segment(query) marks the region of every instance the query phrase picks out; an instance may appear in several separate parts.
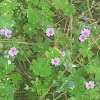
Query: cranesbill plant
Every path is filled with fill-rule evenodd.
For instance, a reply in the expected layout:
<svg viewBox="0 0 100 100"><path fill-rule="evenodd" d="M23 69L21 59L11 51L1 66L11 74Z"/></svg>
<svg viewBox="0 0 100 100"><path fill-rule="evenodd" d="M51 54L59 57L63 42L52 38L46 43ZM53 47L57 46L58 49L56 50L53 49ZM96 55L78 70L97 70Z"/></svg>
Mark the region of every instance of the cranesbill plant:
<svg viewBox="0 0 100 100"><path fill-rule="evenodd" d="M0 100L59 100L99 100L100 98L100 67L100 28L99 15L100 17L99 8L99 1L93 0L85 0L87 1L75 0L1 0L0 5Z"/></svg>

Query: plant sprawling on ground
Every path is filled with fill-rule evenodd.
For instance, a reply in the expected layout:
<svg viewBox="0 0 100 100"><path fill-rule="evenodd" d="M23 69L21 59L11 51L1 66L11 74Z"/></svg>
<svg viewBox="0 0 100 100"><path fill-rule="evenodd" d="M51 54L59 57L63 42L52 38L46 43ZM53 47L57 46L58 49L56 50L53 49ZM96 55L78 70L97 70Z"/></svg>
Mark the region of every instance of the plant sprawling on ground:
<svg viewBox="0 0 100 100"><path fill-rule="evenodd" d="M0 100L99 100L100 98L100 56L100 0L1 0L0 3Z"/></svg>

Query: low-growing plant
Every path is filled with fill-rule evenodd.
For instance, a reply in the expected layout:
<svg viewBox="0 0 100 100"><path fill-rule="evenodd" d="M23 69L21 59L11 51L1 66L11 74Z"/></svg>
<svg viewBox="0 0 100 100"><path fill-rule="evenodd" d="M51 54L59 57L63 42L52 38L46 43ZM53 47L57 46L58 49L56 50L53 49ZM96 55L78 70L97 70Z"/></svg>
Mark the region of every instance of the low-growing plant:
<svg viewBox="0 0 100 100"><path fill-rule="evenodd" d="M88 0L84 1L80 0L1 0L0 5L0 91L0 100L99 100L100 98L100 67L100 19L99 21L100 15L99 11L100 9L100 2L95 0Z"/></svg>

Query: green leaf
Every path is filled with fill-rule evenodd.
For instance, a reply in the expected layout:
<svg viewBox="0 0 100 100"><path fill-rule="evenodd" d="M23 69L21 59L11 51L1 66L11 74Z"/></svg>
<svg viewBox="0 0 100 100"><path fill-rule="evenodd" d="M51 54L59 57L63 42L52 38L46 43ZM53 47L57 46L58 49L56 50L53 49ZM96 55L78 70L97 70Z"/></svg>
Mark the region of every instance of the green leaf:
<svg viewBox="0 0 100 100"><path fill-rule="evenodd" d="M49 88L48 82L42 83L37 77L35 81L32 81L32 83L36 89L38 94L38 95L42 95L45 96L46 94L49 90L48 86Z"/></svg>
<svg viewBox="0 0 100 100"><path fill-rule="evenodd" d="M15 22L10 14L5 15L7 16L1 15L0 18L0 29L5 28L12 29L12 28L15 24Z"/></svg>
<svg viewBox="0 0 100 100"><path fill-rule="evenodd" d="M16 89L15 89L14 85L8 83L9 80L4 80L6 81L0 81L0 97L2 97L0 100L14 100L13 94L14 95Z"/></svg>
<svg viewBox="0 0 100 100"><path fill-rule="evenodd" d="M100 88L96 87L92 89L87 89L84 96L82 97L87 97L83 99L85 100L90 100L88 99L95 100L99 100L99 89Z"/></svg>
<svg viewBox="0 0 100 100"><path fill-rule="evenodd" d="M52 6L45 0L40 0L38 4L38 7L43 8L43 7L50 8Z"/></svg>
<svg viewBox="0 0 100 100"><path fill-rule="evenodd" d="M64 11L64 15L67 16L73 16L71 15L75 13L75 8L74 4L68 4L67 3L66 8Z"/></svg>
<svg viewBox="0 0 100 100"><path fill-rule="evenodd" d="M83 57L88 57L89 55L90 59L93 55L91 51L91 47L88 46L88 44L86 44L82 42L81 44L80 42L80 47L79 51L84 53L83 54L82 53Z"/></svg>
<svg viewBox="0 0 100 100"><path fill-rule="evenodd" d="M25 90L29 90L29 87L26 83L25 89L24 87Z"/></svg>
<svg viewBox="0 0 100 100"><path fill-rule="evenodd" d="M56 30L55 28L55 32L54 30L55 34L54 36L55 40L58 40L63 34L61 31L60 27L59 26Z"/></svg>
<svg viewBox="0 0 100 100"><path fill-rule="evenodd" d="M32 50L33 48L34 52L39 52L40 54L44 54L45 51L48 50L49 40L45 39L44 41L42 36L41 38L40 36L36 39L38 44L39 43L42 45L32 45Z"/></svg>
<svg viewBox="0 0 100 100"><path fill-rule="evenodd" d="M31 64L30 68L34 73L35 75L39 75L43 77L49 76L50 75L52 70L50 65L47 63L45 61L42 57L40 57L36 60L32 60L32 66Z"/></svg>
<svg viewBox="0 0 100 100"><path fill-rule="evenodd" d="M15 67L14 63L12 63L8 65L8 59L2 57L1 59L0 57L0 79L7 75L9 72L13 71Z"/></svg>
<svg viewBox="0 0 100 100"><path fill-rule="evenodd" d="M100 65L98 60L96 59L94 60L88 64L86 68L87 70L90 74L94 74L98 72L100 72L100 70L99 65Z"/></svg>
<svg viewBox="0 0 100 100"><path fill-rule="evenodd" d="M18 72L18 74L11 74L11 79L13 84L18 88L19 88L19 85L18 80L21 80L21 76Z"/></svg>
<svg viewBox="0 0 100 100"><path fill-rule="evenodd" d="M53 1L53 5L54 5L56 9L59 9L64 10L66 8L66 4L68 4L67 0L51 0Z"/></svg>

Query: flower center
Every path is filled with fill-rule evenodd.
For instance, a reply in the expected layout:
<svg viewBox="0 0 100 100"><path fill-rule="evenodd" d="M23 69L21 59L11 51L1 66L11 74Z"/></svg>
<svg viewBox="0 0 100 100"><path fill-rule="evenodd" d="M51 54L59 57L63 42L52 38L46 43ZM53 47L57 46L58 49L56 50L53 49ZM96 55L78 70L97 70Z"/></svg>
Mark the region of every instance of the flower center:
<svg viewBox="0 0 100 100"><path fill-rule="evenodd" d="M14 50L11 51L14 52Z"/></svg>
<svg viewBox="0 0 100 100"><path fill-rule="evenodd" d="M84 34L87 35L87 33Z"/></svg>
<svg viewBox="0 0 100 100"><path fill-rule="evenodd" d="M90 84L87 86L91 87L91 84Z"/></svg>
<svg viewBox="0 0 100 100"><path fill-rule="evenodd" d="M50 31L50 34L52 34L52 31Z"/></svg>
<svg viewBox="0 0 100 100"><path fill-rule="evenodd" d="M54 62L57 63L56 59Z"/></svg>
<svg viewBox="0 0 100 100"><path fill-rule="evenodd" d="M84 37L81 38L84 39Z"/></svg>
<svg viewBox="0 0 100 100"><path fill-rule="evenodd" d="M11 33L7 33L8 37L10 34Z"/></svg>

